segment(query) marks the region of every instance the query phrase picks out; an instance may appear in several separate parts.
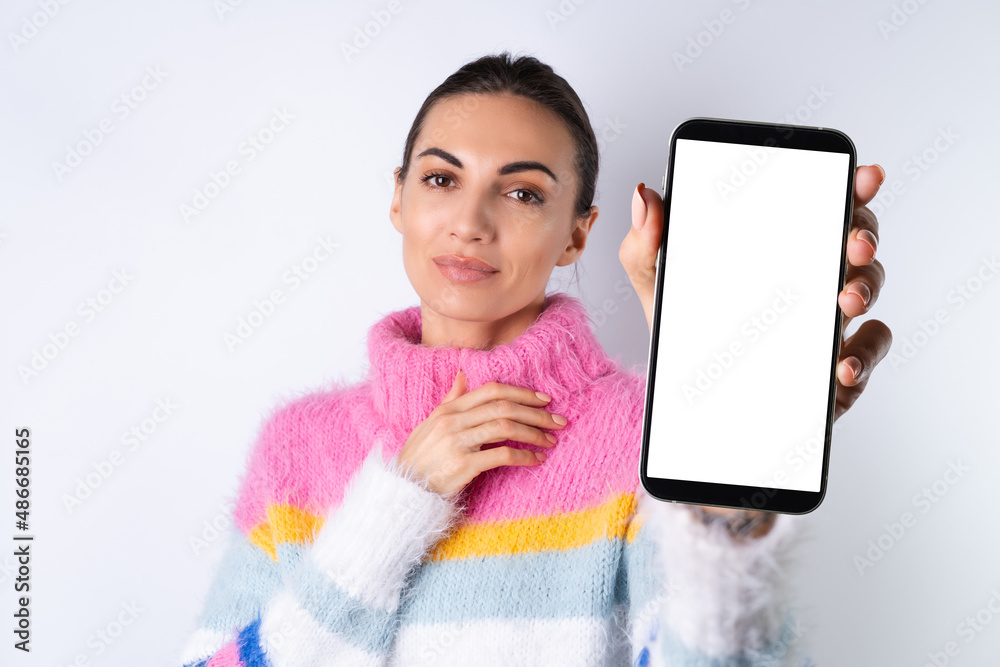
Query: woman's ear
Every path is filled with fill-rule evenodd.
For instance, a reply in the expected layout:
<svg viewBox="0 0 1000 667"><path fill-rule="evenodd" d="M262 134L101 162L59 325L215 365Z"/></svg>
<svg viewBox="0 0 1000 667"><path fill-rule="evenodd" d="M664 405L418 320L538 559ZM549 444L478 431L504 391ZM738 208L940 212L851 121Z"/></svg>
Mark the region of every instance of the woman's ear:
<svg viewBox="0 0 1000 667"><path fill-rule="evenodd" d="M398 167L394 170L395 182L394 194L390 206L390 219L398 232L402 234L401 207L402 191L403 185L399 178L401 171L401 167Z"/></svg>
<svg viewBox="0 0 1000 667"><path fill-rule="evenodd" d="M599 213L599 208L595 205L591 205L589 213L582 216L578 216L575 220L575 226L572 232L569 240L562 254L556 264L556 266L566 266L576 261L582 253L585 247L588 236Z"/></svg>

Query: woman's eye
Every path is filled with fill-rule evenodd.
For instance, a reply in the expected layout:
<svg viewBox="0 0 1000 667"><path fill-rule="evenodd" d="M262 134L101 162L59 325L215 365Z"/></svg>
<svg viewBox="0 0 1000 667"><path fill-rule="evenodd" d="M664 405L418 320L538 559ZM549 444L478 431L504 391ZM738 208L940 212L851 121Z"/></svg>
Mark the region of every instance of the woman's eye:
<svg viewBox="0 0 1000 667"><path fill-rule="evenodd" d="M536 192L527 188L520 188L509 194L518 202L526 205L537 206L544 202L543 198ZM421 181L433 189L448 189L452 178L442 173L433 172L422 177Z"/></svg>
<svg viewBox="0 0 1000 667"><path fill-rule="evenodd" d="M442 179L446 181L451 181L450 177L443 174L437 173L432 173L425 176L421 179L424 182L430 181L433 183L433 187L448 187L445 185L441 185L438 179Z"/></svg>
<svg viewBox="0 0 1000 667"><path fill-rule="evenodd" d="M542 203L542 199L533 190L522 188L514 191L512 194L516 200L522 203L530 205L536 205ZM521 196L522 194L527 196L526 198Z"/></svg>

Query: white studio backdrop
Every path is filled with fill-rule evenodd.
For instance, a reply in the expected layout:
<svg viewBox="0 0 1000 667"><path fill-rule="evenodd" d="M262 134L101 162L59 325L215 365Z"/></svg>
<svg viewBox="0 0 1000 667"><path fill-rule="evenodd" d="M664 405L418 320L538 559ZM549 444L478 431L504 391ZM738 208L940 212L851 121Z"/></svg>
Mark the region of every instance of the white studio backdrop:
<svg viewBox="0 0 1000 667"><path fill-rule="evenodd" d="M989 2L771 2L716 0L707 3L505 2L500 3L183 0L172 2L10 0L0 10L0 292L4 316L0 384L2 413L0 603L5 629L0 664L172 665L191 630L225 545L212 526L225 526L240 471L262 417L278 402L366 372L364 335L378 317L418 302L402 268L400 238L388 220L392 170L400 164L406 132L426 94L466 61L503 49L537 56L569 80L586 104L603 151L597 202L601 211L574 283L572 269L558 269L551 286L580 296L593 314L602 345L625 363L646 363L647 324L617 255L630 223L630 197L639 180L660 190L670 132L685 117L705 116L830 126L846 132L857 145L859 164L881 163L888 177L876 202L886 283L872 314L893 329L894 345L859 402L837 423L827 499L812 516L795 578L804 641L819 665L925 664L945 654L947 664L985 665L1000 652L1000 541L988 512L1000 503L996 425L1000 231L994 209L1000 137L996 131L999 5ZM31 429L31 654L13 649L15 428ZM254 311L265 312L238 345L226 341Z"/></svg>

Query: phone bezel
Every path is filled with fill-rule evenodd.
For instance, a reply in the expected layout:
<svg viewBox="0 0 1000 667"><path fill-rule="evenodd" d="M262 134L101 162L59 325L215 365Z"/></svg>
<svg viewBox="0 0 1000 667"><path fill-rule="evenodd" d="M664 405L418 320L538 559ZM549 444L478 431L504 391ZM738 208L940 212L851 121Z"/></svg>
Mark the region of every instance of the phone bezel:
<svg viewBox="0 0 1000 667"><path fill-rule="evenodd" d="M662 501L793 514L804 514L815 510L826 497L836 393L836 368L841 346L843 314L839 304L835 304L834 333L820 488L817 492L653 477L647 475L649 438L662 298L662 271L658 268L663 264L667 246L670 205L676 143L678 139L688 139L844 153L848 154L849 161L838 293L843 290L847 263L846 247L852 220L854 179L856 164L856 152L853 142L844 132L829 128L703 117L693 117L683 121L674 128L670 141L668 162L663 184L663 231L656 261L653 317L647 373L639 475L642 486L650 496Z"/></svg>

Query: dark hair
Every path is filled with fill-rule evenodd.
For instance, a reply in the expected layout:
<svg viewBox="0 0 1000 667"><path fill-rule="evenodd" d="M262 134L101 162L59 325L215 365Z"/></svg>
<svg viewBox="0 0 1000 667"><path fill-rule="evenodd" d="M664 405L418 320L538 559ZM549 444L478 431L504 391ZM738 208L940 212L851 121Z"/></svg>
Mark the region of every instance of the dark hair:
<svg viewBox="0 0 1000 667"><path fill-rule="evenodd" d="M574 209L576 216L587 216L593 203L599 166L599 153L596 137L581 100L571 86L548 65L531 56L521 56L514 59L508 51L491 54L465 64L431 92L420 107L407 136L401 168L396 177L398 182L402 182L407 174L414 143L422 128L426 114L434 104L445 98L465 94L507 94L520 96L534 101L556 113L565 123L573 138L575 146L575 167L579 183Z"/></svg>

